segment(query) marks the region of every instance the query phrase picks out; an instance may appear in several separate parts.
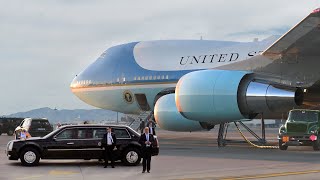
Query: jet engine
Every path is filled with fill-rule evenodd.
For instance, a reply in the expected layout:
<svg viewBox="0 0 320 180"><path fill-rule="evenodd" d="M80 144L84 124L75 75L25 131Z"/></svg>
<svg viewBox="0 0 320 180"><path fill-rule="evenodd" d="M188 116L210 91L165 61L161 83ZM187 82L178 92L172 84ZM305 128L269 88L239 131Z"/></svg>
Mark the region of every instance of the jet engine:
<svg viewBox="0 0 320 180"><path fill-rule="evenodd" d="M253 73L244 71L210 70L193 71L185 75L178 81L175 93L175 100L178 111L186 118L192 120L214 123L221 122L229 122L242 119L253 119L258 113L285 112L295 107L302 105L303 99L303 93L301 89L277 84L277 83L266 81L265 79L256 77Z"/></svg>
<svg viewBox="0 0 320 180"><path fill-rule="evenodd" d="M168 94L159 98L155 105L154 109L154 113L155 119L160 128L171 131L177 131L186 132L197 131L206 129L209 130L211 129L215 126L208 123L203 123L195 121L190 120L183 117L177 110L175 103L175 95L173 94Z"/></svg>

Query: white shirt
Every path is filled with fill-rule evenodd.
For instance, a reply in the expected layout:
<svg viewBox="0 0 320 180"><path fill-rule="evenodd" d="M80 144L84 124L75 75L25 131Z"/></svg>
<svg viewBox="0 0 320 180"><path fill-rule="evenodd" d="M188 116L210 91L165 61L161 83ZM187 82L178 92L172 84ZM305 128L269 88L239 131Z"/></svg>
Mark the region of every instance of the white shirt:
<svg viewBox="0 0 320 180"><path fill-rule="evenodd" d="M146 141L149 141L149 134L145 134L146 136ZM151 145L147 144L145 145L148 147Z"/></svg>
<svg viewBox="0 0 320 180"><path fill-rule="evenodd" d="M149 126L149 130L150 132L148 133L153 134L152 122L151 124L150 122Z"/></svg>
<svg viewBox="0 0 320 180"><path fill-rule="evenodd" d="M107 145L112 145L113 141L113 139L111 133L108 133L107 136Z"/></svg>

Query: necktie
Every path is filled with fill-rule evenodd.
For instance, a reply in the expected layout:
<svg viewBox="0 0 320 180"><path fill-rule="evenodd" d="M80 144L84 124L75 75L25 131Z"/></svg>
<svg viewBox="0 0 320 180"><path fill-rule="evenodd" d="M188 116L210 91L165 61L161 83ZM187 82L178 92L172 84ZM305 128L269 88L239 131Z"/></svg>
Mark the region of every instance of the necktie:
<svg viewBox="0 0 320 180"><path fill-rule="evenodd" d="M113 141L112 137L110 133L108 133L108 137L110 141L111 145L113 142Z"/></svg>

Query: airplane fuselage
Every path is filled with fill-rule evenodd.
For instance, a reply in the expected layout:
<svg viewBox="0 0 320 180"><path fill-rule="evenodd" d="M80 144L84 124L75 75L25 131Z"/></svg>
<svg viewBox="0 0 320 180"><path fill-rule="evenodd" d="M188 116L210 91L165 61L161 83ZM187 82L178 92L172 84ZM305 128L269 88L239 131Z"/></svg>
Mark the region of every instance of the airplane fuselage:
<svg viewBox="0 0 320 180"><path fill-rule="evenodd" d="M145 95L145 99L142 97L152 111L156 95L165 89L171 88L175 88L177 82L182 76L192 71L207 69L219 69L219 67L225 67L232 64L242 62L258 54L271 45L275 38L271 38L260 42L248 42L244 43L240 42L213 41L195 40L171 41L160 41L136 42L113 47L104 52L97 60L81 73L72 81L71 86L72 92L82 100L87 103L96 107L102 108L124 113L131 113L138 114L144 110L138 102L142 100L135 95ZM249 65L245 70L254 71Z"/></svg>

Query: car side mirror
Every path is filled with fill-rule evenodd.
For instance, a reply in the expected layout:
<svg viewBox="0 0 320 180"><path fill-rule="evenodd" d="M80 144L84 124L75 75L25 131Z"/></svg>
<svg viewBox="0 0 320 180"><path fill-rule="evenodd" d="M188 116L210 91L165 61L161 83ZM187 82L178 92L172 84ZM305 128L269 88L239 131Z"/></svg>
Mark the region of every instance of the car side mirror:
<svg viewBox="0 0 320 180"><path fill-rule="evenodd" d="M53 140L56 141L57 139L56 135L55 137L54 135Z"/></svg>

